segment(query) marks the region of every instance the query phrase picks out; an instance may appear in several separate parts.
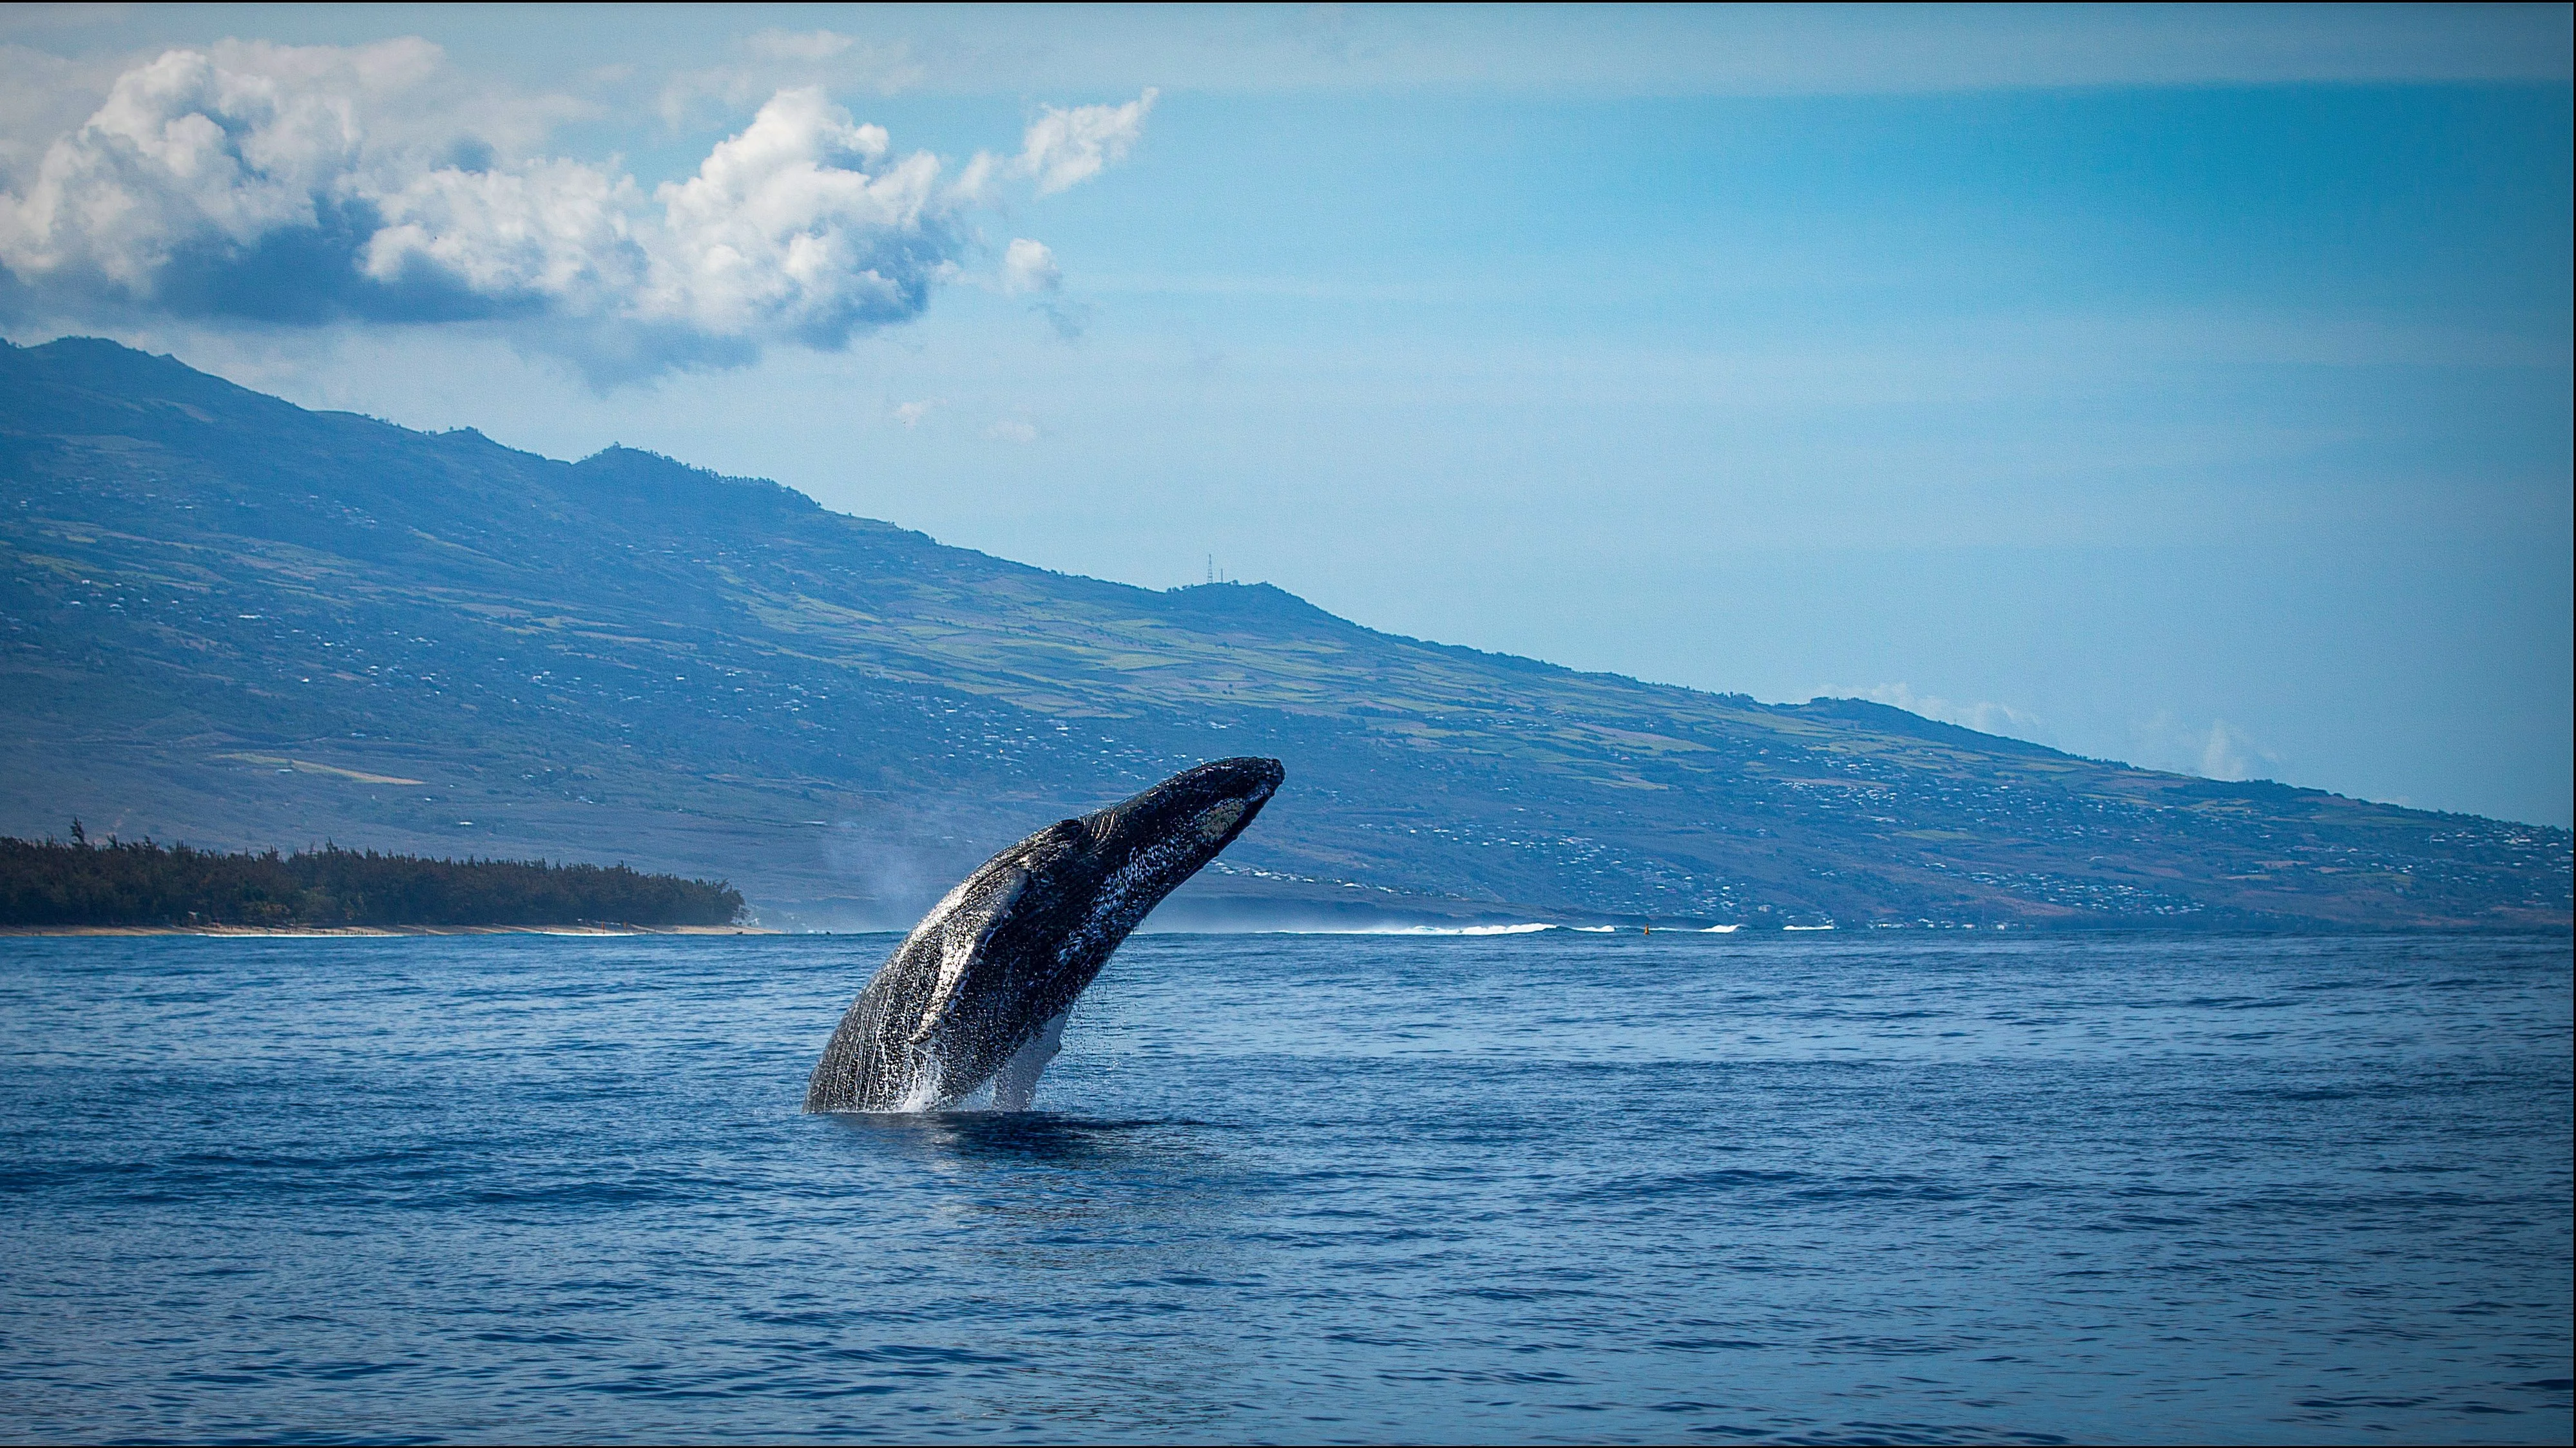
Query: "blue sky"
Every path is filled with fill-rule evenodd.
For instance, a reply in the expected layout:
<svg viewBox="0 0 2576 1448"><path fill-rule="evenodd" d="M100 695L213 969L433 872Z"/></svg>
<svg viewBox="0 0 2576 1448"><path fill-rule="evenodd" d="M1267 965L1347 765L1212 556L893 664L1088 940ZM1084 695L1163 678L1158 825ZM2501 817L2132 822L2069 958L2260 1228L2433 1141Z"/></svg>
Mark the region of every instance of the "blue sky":
<svg viewBox="0 0 2576 1448"><path fill-rule="evenodd" d="M0 58L0 326L22 343L73 331L121 337L286 396L576 457L614 441L790 483L833 505L1046 566L1159 587L1226 575L1272 581L1373 627L1772 699L1855 693L2090 754L2564 825L2571 814L2571 132L2568 8L967 11L797 6L670 11L106 7L12 12ZM194 115L237 169L220 186L127 153Z"/></svg>

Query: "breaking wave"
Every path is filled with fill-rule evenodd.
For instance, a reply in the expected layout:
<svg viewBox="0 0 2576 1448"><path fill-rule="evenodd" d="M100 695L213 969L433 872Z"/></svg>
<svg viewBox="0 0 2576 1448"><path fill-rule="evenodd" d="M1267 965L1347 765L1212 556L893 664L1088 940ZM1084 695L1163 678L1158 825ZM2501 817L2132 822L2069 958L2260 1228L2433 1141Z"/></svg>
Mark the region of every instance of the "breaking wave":
<svg viewBox="0 0 2576 1448"><path fill-rule="evenodd" d="M1341 933L1408 936L1492 936L1530 934L1561 928L1549 923L1514 923L1450 927L1423 925L1358 929Z"/></svg>

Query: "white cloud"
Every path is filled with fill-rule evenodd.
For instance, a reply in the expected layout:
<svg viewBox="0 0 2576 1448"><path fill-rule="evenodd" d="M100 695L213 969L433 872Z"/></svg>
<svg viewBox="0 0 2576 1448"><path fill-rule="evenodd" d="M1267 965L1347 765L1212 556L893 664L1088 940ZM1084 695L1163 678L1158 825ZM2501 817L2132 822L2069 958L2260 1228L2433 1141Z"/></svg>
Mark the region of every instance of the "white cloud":
<svg viewBox="0 0 2576 1448"><path fill-rule="evenodd" d="M477 87L446 68L439 47L413 38L356 47L295 47L227 41L199 50L176 49L109 75L16 46L0 47L7 190L0 198L0 230L12 261L74 254L115 273L153 266L156 249L183 233L202 232L242 241L362 194L400 186L402 177L444 164L487 166L497 152L520 150L580 108L561 97L512 95Z"/></svg>
<svg viewBox="0 0 2576 1448"><path fill-rule="evenodd" d="M940 162L925 152L888 163L889 137L880 126L856 124L817 89L782 92L763 107L750 128L717 146L694 178L656 190L666 214L651 279L639 304L645 316L685 321L717 335L791 334L814 345L838 345L854 328L906 319L926 306L928 286L951 272L966 239L936 193Z"/></svg>
<svg viewBox="0 0 2576 1448"><path fill-rule="evenodd" d="M2243 730L2221 719L2202 726L2187 724L2168 709L2133 727L2138 763L2224 781L2280 776L2283 759Z"/></svg>
<svg viewBox="0 0 2576 1448"><path fill-rule="evenodd" d="M632 218L640 199L631 181L576 162L534 162L516 170L471 171L450 167L425 173L376 203L383 223L358 253L359 271L377 282L396 283L425 273L455 281L471 294L495 298L538 297L598 307L602 299L634 286L650 266Z"/></svg>
<svg viewBox="0 0 2576 1448"><path fill-rule="evenodd" d="M2169 709L2131 727L2127 749L2111 748L2138 766L2231 782L2280 775L2284 759L2240 728L2220 719L2203 726L2188 724ZM1962 703L1917 692L1901 681L1861 690L1828 689L1826 695L1865 698L1933 719L1997 735L2059 747L2070 747L2045 720L2016 707L1989 701Z"/></svg>
<svg viewBox="0 0 2576 1448"><path fill-rule="evenodd" d="M902 403L893 408L893 415L896 421L906 428L913 428L935 407L942 405L944 400L935 398Z"/></svg>
<svg viewBox="0 0 2576 1448"><path fill-rule="evenodd" d="M49 147L26 194L0 195L0 258L23 277L86 266L111 283L131 289L146 286L180 245L200 237L244 246L277 229L318 226L317 204L344 193L361 160L352 84L289 87L254 70L221 68L205 53L174 51L118 77L105 102L81 127ZM398 42L349 55L351 71L368 61L417 59L419 44Z"/></svg>
<svg viewBox="0 0 2576 1448"><path fill-rule="evenodd" d="M987 430L987 438L1023 445L1034 443L1039 436L1037 428L1024 420L1006 419L992 424Z"/></svg>
<svg viewBox="0 0 2576 1448"><path fill-rule="evenodd" d="M961 167L955 180L949 184L948 194L959 205L981 204L993 199L995 189L994 182L1003 164L989 153L979 151Z"/></svg>
<svg viewBox="0 0 2576 1448"><path fill-rule="evenodd" d="M1062 285L1062 274L1050 248L1037 241L1022 238L1012 240L1006 249L1001 272L1003 291L1010 294L1057 291Z"/></svg>
<svg viewBox="0 0 2576 1448"><path fill-rule="evenodd" d="M2241 780L2253 777L2255 757L2265 753L2245 734L2222 721L2213 721L2201 748L2197 773L2210 778L2224 780Z"/></svg>
<svg viewBox="0 0 2576 1448"><path fill-rule="evenodd" d="M1022 153L1013 165L1016 173L1035 178L1038 195L1056 194L1095 175L1105 167L1122 159L1141 136L1143 123L1159 92L1148 86L1137 100L1114 106L1098 105L1067 108L1048 107L1026 130Z"/></svg>
<svg viewBox="0 0 2576 1448"><path fill-rule="evenodd" d="M621 170L532 152L569 103L513 98L465 104L437 46L405 39L357 48L241 45L171 50L119 74L85 119L12 168L18 179L0 188L0 262L27 291L14 305L63 316L161 311L311 323L341 316L398 321L503 320L603 377L751 356L771 342L838 348L857 333L914 319L978 244L967 209L988 196L1000 163L980 153L952 177L931 153L897 154L884 128L859 122L815 85L778 90L687 178L644 191ZM1088 177L1131 146L1153 93L1125 106L1050 110L1032 130L1024 170L1047 192ZM864 47L821 31L752 36L745 53L766 64L840 64ZM1052 252L1025 237L1009 243L1000 270L1005 291L1050 294L1062 283ZM61 85L67 72L12 64L0 69Z"/></svg>
<svg viewBox="0 0 2576 1448"><path fill-rule="evenodd" d="M1935 696L1915 693L1905 682L1878 685L1859 693L1859 697L1900 708L1924 717L1987 733L2045 743L2049 741L2047 727L2039 718L2008 705L1987 701L1963 705Z"/></svg>

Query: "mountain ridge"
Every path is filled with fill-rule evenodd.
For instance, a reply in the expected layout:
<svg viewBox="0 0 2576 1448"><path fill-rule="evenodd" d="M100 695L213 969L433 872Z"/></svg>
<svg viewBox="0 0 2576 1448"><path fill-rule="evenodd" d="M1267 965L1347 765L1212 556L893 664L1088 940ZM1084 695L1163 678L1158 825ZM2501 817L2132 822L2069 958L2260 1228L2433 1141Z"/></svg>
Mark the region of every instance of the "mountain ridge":
<svg viewBox="0 0 2576 1448"><path fill-rule="evenodd" d="M780 920L894 924L994 847L1204 756L1265 751L1289 760L1291 793L1172 909L1180 918L1355 923L1501 918L1898 925L2565 926L2568 831L2405 809L2267 782L2231 783L2131 769L1850 699L1782 706L1381 633L1264 583L1154 591L1015 563L825 508L796 490L617 446L572 463L513 450L469 429L426 434L350 413L314 412L108 341L69 339L0 353L0 545L9 556L3 733L20 767L0 795L0 830L55 829L69 812L222 843L281 844L308 837L426 851L503 849L597 860L605 839L651 867L727 874ZM360 796L326 773L241 764L253 755L432 785Z"/></svg>

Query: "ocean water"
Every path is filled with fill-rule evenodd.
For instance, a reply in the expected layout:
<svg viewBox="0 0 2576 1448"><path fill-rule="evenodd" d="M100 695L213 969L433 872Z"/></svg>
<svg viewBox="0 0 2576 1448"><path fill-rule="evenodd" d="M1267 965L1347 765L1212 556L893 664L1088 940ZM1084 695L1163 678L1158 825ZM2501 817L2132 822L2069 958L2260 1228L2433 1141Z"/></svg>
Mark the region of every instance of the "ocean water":
<svg viewBox="0 0 2576 1448"><path fill-rule="evenodd" d="M892 938L0 939L0 1434L16 1440L1125 1440L2566 1442L2570 1434L2571 972L2567 939L1588 935L1470 938L1149 936L1130 941L1086 999L1032 1114L841 1119L798 1114L807 1069Z"/></svg>

